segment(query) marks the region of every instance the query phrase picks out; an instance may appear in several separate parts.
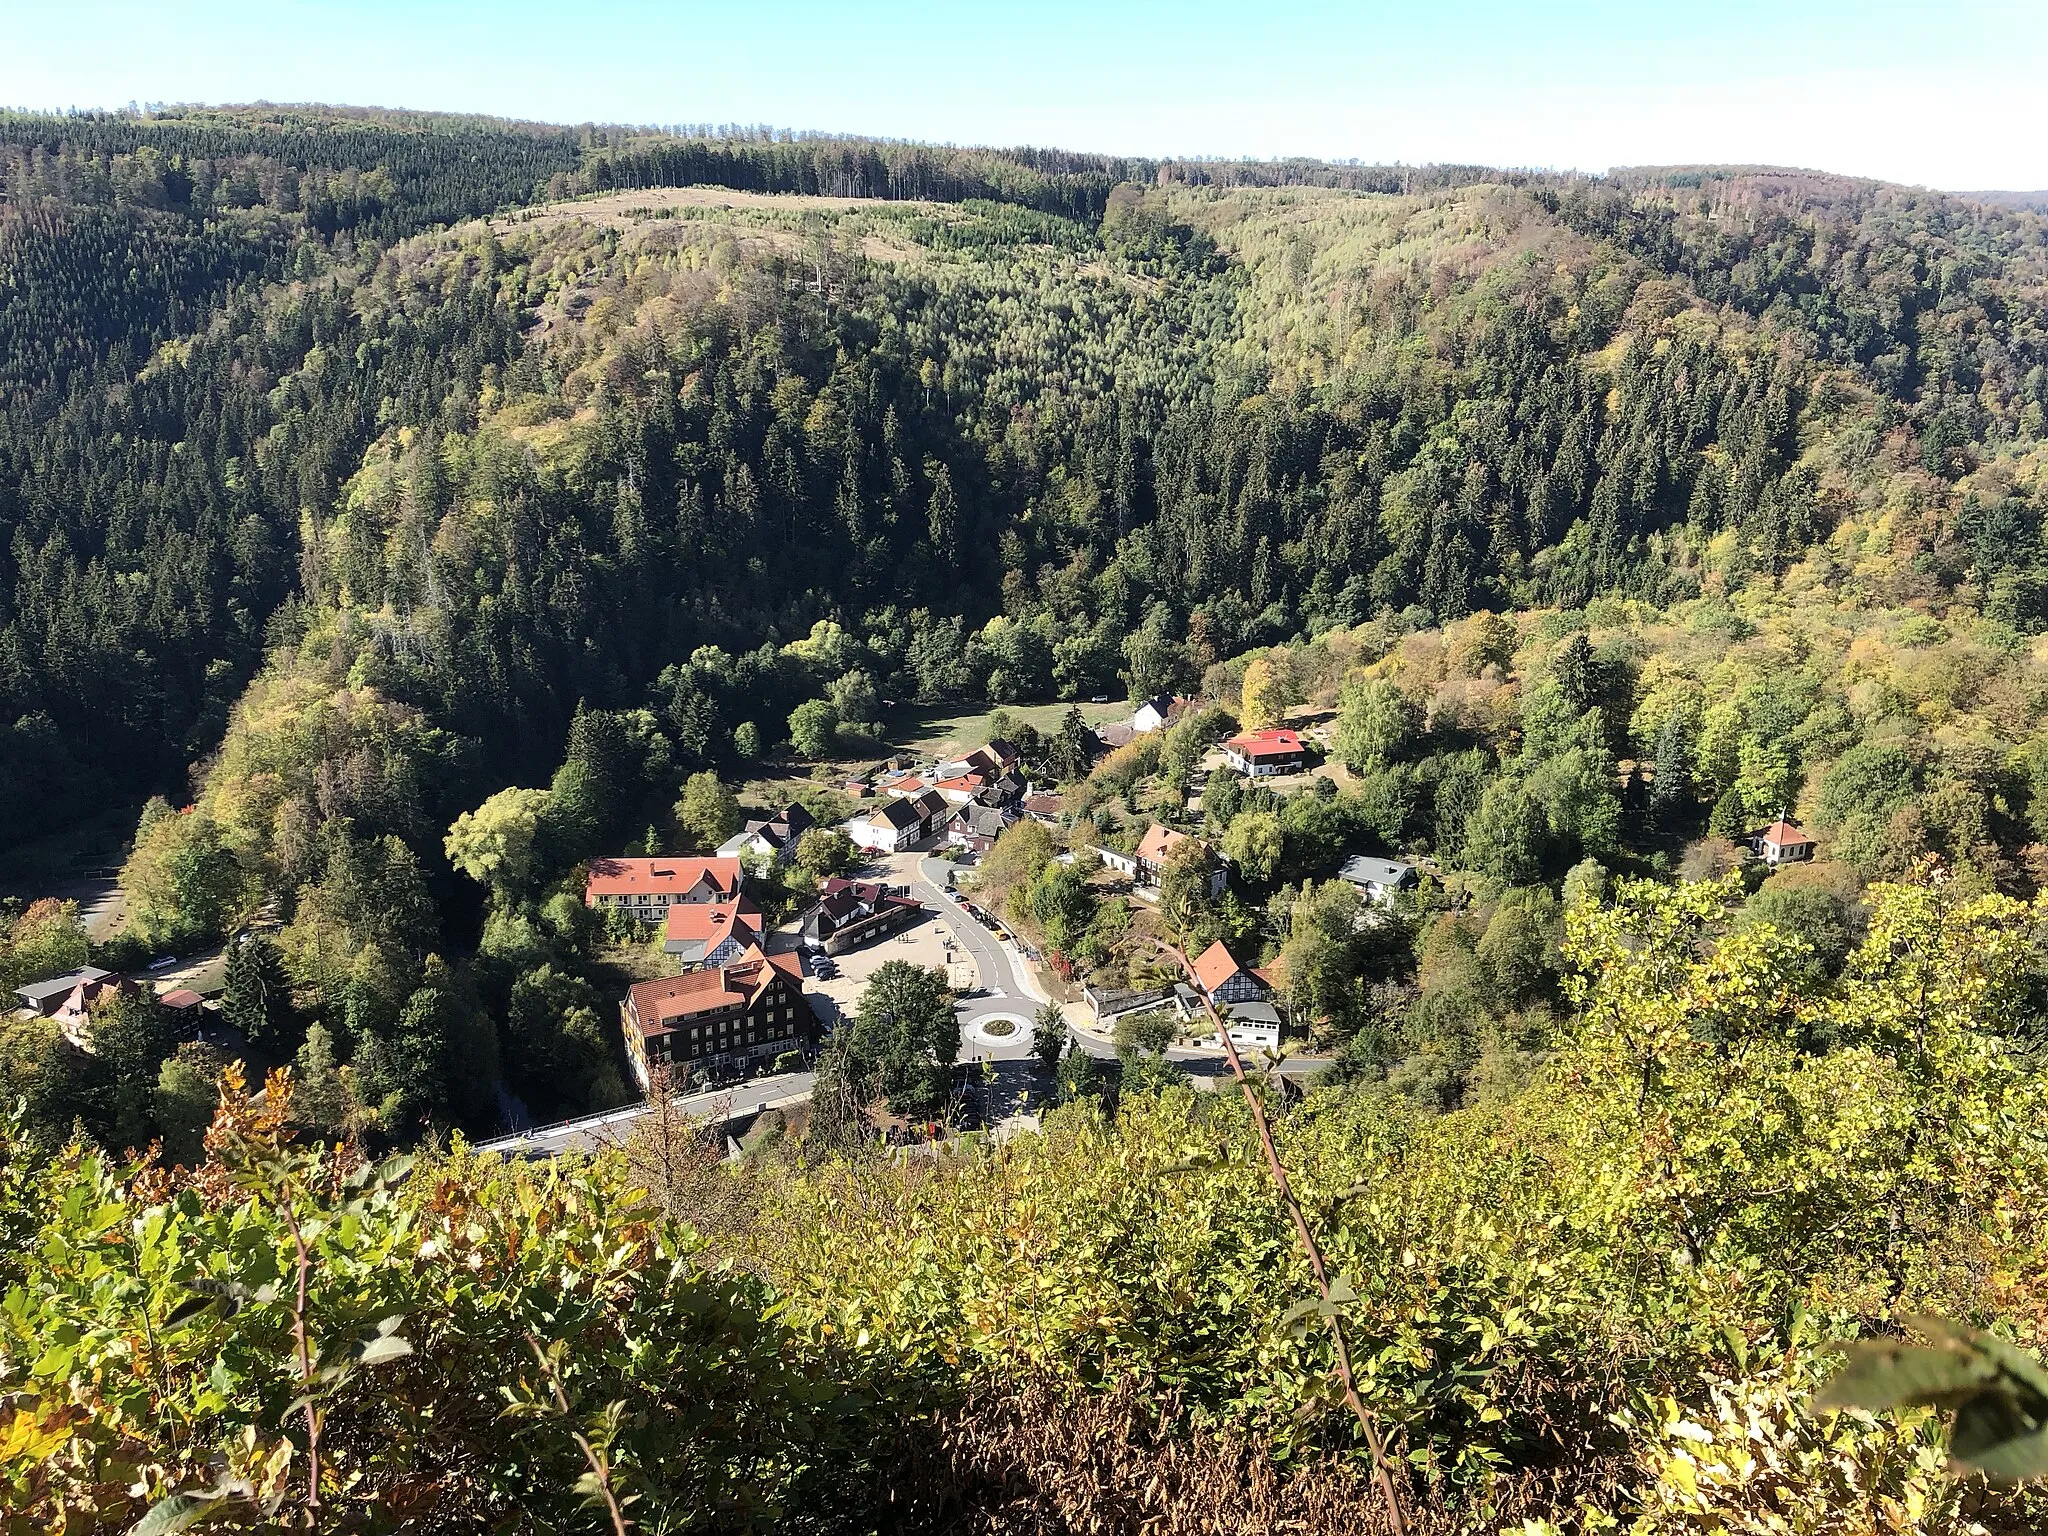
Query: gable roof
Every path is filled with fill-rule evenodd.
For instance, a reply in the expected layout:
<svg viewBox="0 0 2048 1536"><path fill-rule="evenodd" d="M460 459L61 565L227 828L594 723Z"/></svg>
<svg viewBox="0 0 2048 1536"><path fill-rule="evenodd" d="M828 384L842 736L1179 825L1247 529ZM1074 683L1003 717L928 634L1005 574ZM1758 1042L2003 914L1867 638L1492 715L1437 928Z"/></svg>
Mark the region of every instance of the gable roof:
<svg viewBox="0 0 2048 1536"><path fill-rule="evenodd" d="M1814 839L1781 817L1760 834L1760 841L1771 846L1784 847L1813 845Z"/></svg>
<svg viewBox="0 0 2048 1536"><path fill-rule="evenodd" d="M922 903L906 895L893 894L883 882L832 877L825 882L818 908L835 923L841 923L865 910L871 912L888 907L907 909L921 909Z"/></svg>
<svg viewBox="0 0 2048 1536"><path fill-rule="evenodd" d="M706 952L735 934L758 942L760 923L759 909L749 897L742 896L714 903L684 903L672 905L668 910L665 925L665 944L669 946L701 944Z"/></svg>
<svg viewBox="0 0 2048 1536"><path fill-rule="evenodd" d="M1136 857L1147 862L1163 863L1173 849L1181 843L1190 840L1188 835L1156 822L1142 837L1136 849Z"/></svg>
<svg viewBox="0 0 2048 1536"><path fill-rule="evenodd" d="M817 823L802 803L792 802L770 817L745 820L742 833L730 841L738 841L745 837L758 836L773 846L780 847L800 836Z"/></svg>
<svg viewBox="0 0 2048 1536"><path fill-rule="evenodd" d="M1012 817L1006 809L971 802L956 813L955 820L972 832L987 836L999 836L1011 823Z"/></svg>
<svg viewBox="0 0 2048 1536"><path fill-rule="evenodd" d="M871 825L884 826L896 831L903 831L917 824L923 817L923 813L918 809L916 800L905 798L892 798L876 808L866 819Z"/></svg>
<svg viewBox="0 0 2048 1536"><path fill-rule="evenodd" d="M1268 728L1232 736L1225 744L1248 757L1299 755L1304 750L1301 738L1297 732L1283 728Z"/></svg>
<svg viewBox="0 0 2048 1536"><path fill-rule="evenodd" d="M1104 746L1112 749L1126 745L1134 739L1137 733L1131 722L1108 722L1095 727L1094 731L1097 738Z"/></svg>
<svg viewBox="0 0 2048 1536"><path fill-rule="evenodd" d="M1193 961L1194 976L1205 992L1212 993L1242 970L1221 939L1215 941Z"/></svg>
<svg viewBox="0 0 2048 1536"><path fill-rule="evenodd" d="M995 773L1018 761L1020 754L1014 744L1000 738L994 738L985 744L941 765L942 770L957 773L972 772Z"/></svg>
<svg viewBox="0 0 2048 1536"><path fill-rule="evenodd" d="M586 882L586 898L599 895L684 894L708 881L713 888L728 895L738 892L744 875L738 858L602 858L592 860Z"/></svg>
<svg viewBox="0 0 2048 1536"><path fill-rule="evenodd" d="M795 981L801 976L794 956L768 956L756 946L730 965L637 984L630 989L632 1012L644 1037L663 1032L678 1022L753 1001L778 978Z"/></svg>

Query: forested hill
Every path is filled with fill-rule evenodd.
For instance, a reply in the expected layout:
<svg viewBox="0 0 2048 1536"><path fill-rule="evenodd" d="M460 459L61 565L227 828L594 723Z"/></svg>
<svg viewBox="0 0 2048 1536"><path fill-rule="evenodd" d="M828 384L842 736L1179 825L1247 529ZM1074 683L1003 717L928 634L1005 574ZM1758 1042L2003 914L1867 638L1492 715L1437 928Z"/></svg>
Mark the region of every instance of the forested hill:
<svg viewBox="0 0 2048 1536"><path fill-rule="evenodd" d="M1210 163L271 107L0 123L0 849L103 807L140 803L118 934L92 945L70 902L0 903L0 985L223 947L222 1015L265 1090L143 989L0 1019L0 1467L12 1508L46 1527L169 1530L201 1522L567 1530L612 1498L614 1521L732 1531L1295 1529L1320 1532L2041 1531L2042 1498L1948 1475L1932 1404L1960 1405L1949 1450L2001 1478L2041 1474L2048 1178L2039 1023L2048 976L2048 222L1978 201L1807 172L1690 166L1557 178L1473 169ZM543 1169L478 1156L455 1137L622 1104L626 985L680 965L651 924L585 903L592 858L710 852L744 825L738 795L843 818L856 770L969 732L1010 739L1059 810L1009 824L967 878L1072 991L1166 993L1161 944L1226 952L1324 1065L1306 1094L1192 1092L1164 1008L1121 1017L1107 1046L1028 1069L1042 1134L875 1156L876 1128L951 1114L959 1018L934 971L878 965L818 1052L812 1108L700 1161L658 1078L631 1148ZM781 925L857 856L823 826L743 878L762 919ZM1076 699L1189 694L1169 725L1097 755ZM1314 772L1244 780L1209 755L1232 730L1287 725ZM1844 1340L1912 1329L1942 1348L1863 1353L1844 1415L1817 1406ZM1146 894L1108 875L1163 826L1185 834ZM1342 876L1377 854L1406 860L1370 898ZM1032 1020L1034 1047L1086 1019Z"/></svg>
<svg viewBox="0 0 2048 1536"><path fill-rule="evenodd" d="M701 643L741 655L829 618L847 626L885 690L1038 696L1192 681L1210 659L1294 633L1412 608L1437 616L1622 590L1663 598L1775 568L1864 500L1873 459L1902 451L1927 467L1928 581L1967 586L2022 629L2040 618L2036 507L1997 469L2040 430L2043 226L2035 216L1860 181L1764 171L1630 171L1605 181L1462 170L1163 162L826 139L556 128L407 114L256 107L132 116L0 117L0 839L183 780L211 750L264 652L340 601L380 637L419 632L416 589L459 616L481 584L510 583L483 631L439 630L437 644L477 644L516 705L517 763L551 758L577 699L623 706ZM906 201L662 223L654 235L586 222L426 236L432 226L551 198L686 184ZM512 545L464 542L451 509L512 501L527 509ZM712 712L779 719L795 682ZM1010 640L967 643L994 614L1017 620ZM467 724L505 718L480 700Z"/></svg>

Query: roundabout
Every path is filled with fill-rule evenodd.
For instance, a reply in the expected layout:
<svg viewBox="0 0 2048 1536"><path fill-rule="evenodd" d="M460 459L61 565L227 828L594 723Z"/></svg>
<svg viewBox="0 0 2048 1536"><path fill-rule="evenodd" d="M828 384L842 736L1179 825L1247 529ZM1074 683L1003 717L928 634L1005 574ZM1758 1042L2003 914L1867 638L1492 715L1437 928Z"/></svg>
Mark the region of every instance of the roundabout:
<svg viewBox="0 0 2048 1536"><path fill-rule="evenodd" d="M997 1049L1013 1049L1029 1045L1033 1032L1030 1020L1022 1015L1006 1013L989 1013L961 1021L961 1036L963 1045L971 1043Z"/></svg>

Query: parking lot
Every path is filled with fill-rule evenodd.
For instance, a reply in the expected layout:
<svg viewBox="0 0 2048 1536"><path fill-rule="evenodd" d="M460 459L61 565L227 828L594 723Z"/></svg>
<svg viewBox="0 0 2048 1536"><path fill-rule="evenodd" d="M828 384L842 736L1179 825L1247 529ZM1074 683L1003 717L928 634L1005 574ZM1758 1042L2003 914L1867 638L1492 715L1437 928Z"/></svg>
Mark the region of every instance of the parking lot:
<svg viewBox="0 0 2048 1536"><path fill-rule="evenodd" d="M805 989L808 996L828 998L843 1013L851 1014L871 974L886 961L898 960L946 971L956 986L975 987L983 984L970 955L957 944L935 914L928 911L913 925L861 948L834 957L838 975L824 980L806 977Z"/></svg>

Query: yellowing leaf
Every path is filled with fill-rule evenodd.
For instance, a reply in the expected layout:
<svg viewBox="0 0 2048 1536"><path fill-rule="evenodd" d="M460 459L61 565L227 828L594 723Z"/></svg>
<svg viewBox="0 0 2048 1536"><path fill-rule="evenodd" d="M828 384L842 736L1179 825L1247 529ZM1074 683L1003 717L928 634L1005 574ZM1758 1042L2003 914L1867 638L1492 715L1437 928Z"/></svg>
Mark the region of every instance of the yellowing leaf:
<svg viewBox="0 0 2048 1536"><path fill-rule="evenodd" d="M23 1461L33 1464L46 1460L73 1437L69 1417L61 1413L45 1425L33 1410L18 1410L0 1438L0 1464Z"/></svg>

